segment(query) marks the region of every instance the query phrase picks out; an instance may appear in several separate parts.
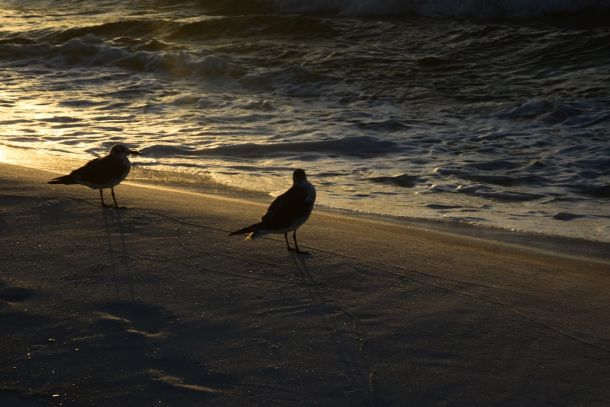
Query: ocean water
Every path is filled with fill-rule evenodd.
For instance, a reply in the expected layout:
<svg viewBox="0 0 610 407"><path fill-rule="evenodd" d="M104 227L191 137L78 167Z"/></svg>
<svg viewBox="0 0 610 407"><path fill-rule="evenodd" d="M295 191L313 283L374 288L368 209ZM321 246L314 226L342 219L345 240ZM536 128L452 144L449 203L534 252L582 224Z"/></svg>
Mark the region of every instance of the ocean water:
<svg viewBox="0 0 610 407"><path fill-rule="evenodd" d="M517 0L300 0L100 1L0 0L0 145L62 157L84 159L105 153L114 142L126 142L145 153L135 160L138 167L219 182L226 185L274 193L287 187L293 167L303 167L317 188L320 205L385 215L437 219L610 242L610 0L533 1Z"/></svg>

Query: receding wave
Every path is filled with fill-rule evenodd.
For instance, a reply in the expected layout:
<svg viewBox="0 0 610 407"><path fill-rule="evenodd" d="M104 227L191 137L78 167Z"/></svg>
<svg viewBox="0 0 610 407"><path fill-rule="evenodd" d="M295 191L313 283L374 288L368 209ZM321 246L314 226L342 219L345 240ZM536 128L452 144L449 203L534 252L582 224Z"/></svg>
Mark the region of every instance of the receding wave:
<svg viewBox="0 0 610 407"><path fill-rule="evenodd" d="M372 177L367 179L370 181L379 184L386 184L398 186L407 188L411 188L415 187L420 180L420 177L406 174L402 174L395 176L388 176Z"/></svg>
<svg viewBox="0 0 610 407"><path fill-rule="evenodd" d="M528 185L543 185L548 181L543 177L532 175L515 176L505 175L497 175L475 174L456 174L457 177L467 180L503 186Z"/></svg>
<svg viewBox="0 0 610 407"><path fill-rule="evenodd" d="M395 152L399 149L399 145L395 142L380 140L376 138L363 136L364 137L348 137L337 139L318 141L291 142L267 144L248 143L236 144L204 149L189 149L181 147L168 145L158 145L147 147L141 150L143 154L154 157L183 156L224 156L231 157L252 158L290 154L298 155L315 153L366 158Z"/></svg>
<svg viewBox="0 0 610 407"><path fill-rule="evenodd" d="M467 186L459 187L452 192L468 195L476 196L488 199L506 202L521 202L537 200L545 197L544 195L514 191L498 191L488 185L476 184Z"/></svg>

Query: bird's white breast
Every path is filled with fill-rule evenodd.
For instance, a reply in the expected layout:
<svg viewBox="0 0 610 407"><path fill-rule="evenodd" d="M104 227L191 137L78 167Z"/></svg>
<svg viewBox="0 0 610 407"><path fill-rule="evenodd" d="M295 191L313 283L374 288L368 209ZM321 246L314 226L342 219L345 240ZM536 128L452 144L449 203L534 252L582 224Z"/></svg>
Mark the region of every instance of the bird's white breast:
<svg viewBox="0 0 610 407"><path fill-rule="evenodd" d="M124 171L115 184L116 185L123 181L126 178L130 171L131 167L131 163L127 156L122 156L121 159L121 163L124 169Z"/></svg>
<svg viewBox="0 0 610 407"><path fill-rule="evenodd" d="M307 182L306 181L305 187L307 192L306 199L306 203L308 204L312 204L315 202L316 196L316 192L315 188L311 183Z"/></svg>

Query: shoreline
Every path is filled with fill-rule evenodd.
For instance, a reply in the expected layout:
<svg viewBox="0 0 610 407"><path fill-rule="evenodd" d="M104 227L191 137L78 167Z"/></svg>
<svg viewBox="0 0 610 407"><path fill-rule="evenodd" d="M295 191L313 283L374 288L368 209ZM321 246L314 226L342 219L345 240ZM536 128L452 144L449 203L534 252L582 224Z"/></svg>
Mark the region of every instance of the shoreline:
<svg viewBox="0 0 610 407"><path fill-rule="evenodd" d="M473 239L496 242L514 246L521 249L536 250L542 253L580 259L592 259L610 264L610 242L555 235L503 228L479 224L475 224L445 219L435 219L387 215L327 206L316 203L316 211L361 219L397 224ZM136 166L123 184L137 187L224 198L239 200L243 202L254 201L262 205L268 205L274 197L264 192L243 189L222 184L211 179L191 174L171 173ZM44 171L56 175L62 174L51 165L44 168L26 166L13 162L4 163L0 161L0 165L11 165L38 171ZM76 159L71 164L80 165Z"/></svg>
<svg viewBox="0 0 610 407"><path fill-rule="evenodd" d="M424 202L414 202L408 214L396 214L391 211L379 212L377 207L359 206L359 202L330 198L324 188L319 188L316 207L332 212L343 213L352 216L401 222L419 225L429 228L477 237L488 238L518 244L522 241L527 245L536 245L537 241L544 240L543 248L550 250L569 251L576 255L593 255L597 257L610 249L610 239L601 231L607 226L593 222L593 218L585 220L573 219L568 221L552 219L535 218L529 219L530 225L521 221L516 223L508 217L508 213L490 213L479 220L472 220L464 213L465 218L451 210L440 209L436 211L423 206ZM270 202L275 194L282 192L284 187L273 192L250 189L217 180L214 174L202 174L190 171L186 167L183 171L170 167L159 167L136 162L126 182L142 185L152 185L227 196L240 196L262 202ZM59 173L66 173L88 161L82 158L58 156L24 148L0 146L0 162Z"/></svg>
<svg viewBox="0 0 610 407"><path fill-rule="evenodd" d="M516 249L532 251L543 254L580 260L592 260L610 265L610 243L583 239L512 230L439 219L412 218L405 216L395 216L356 211L342 208L334 208L316 204L314 210L323 214L390 225L398 225L413 229L483 242L512 246ZM246 204L252 201L264 206L271 203L273 197L268 195L244 190L243 196L238 189L227 192L202 192L196 187L166 185L162 182L153 184L126 181L125 184L141 188L188 194L196 196L225 199Z"/></svg>
<svg viewBox="0 0 610 407"><path fill-rule="evenodd" d="M397 406L407 405L538 406L543 404L602 405L610 399L607 385L610 332L607 309L610 280L607 263L550 254L522 247L431 230L416 226L315 210L311 218L299 231L299 243L312 254L304 257L287 251L281 235L246 242L227 233L258 218L268 204L253 200L127 184L116 188L117 200L128 209L101 208L97 192L81 186L48 186L49 173L0 163L0 247L3 271L0 280L0 345L5 350L0 357L0 403L42 407L157 405L173 406L278 405Z"/></svg>

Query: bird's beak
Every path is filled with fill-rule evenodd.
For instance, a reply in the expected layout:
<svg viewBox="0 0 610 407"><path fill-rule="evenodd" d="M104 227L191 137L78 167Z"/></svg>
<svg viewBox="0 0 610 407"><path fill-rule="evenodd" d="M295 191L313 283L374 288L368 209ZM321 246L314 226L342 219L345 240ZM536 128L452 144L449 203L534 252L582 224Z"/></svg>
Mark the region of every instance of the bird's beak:
<svg viewBox="0 0 610 407"><path fill-rule="evenodd" d="M139 151L135 150L129 150L129 154L132 155L141 155L141 153Z"/></svg>

